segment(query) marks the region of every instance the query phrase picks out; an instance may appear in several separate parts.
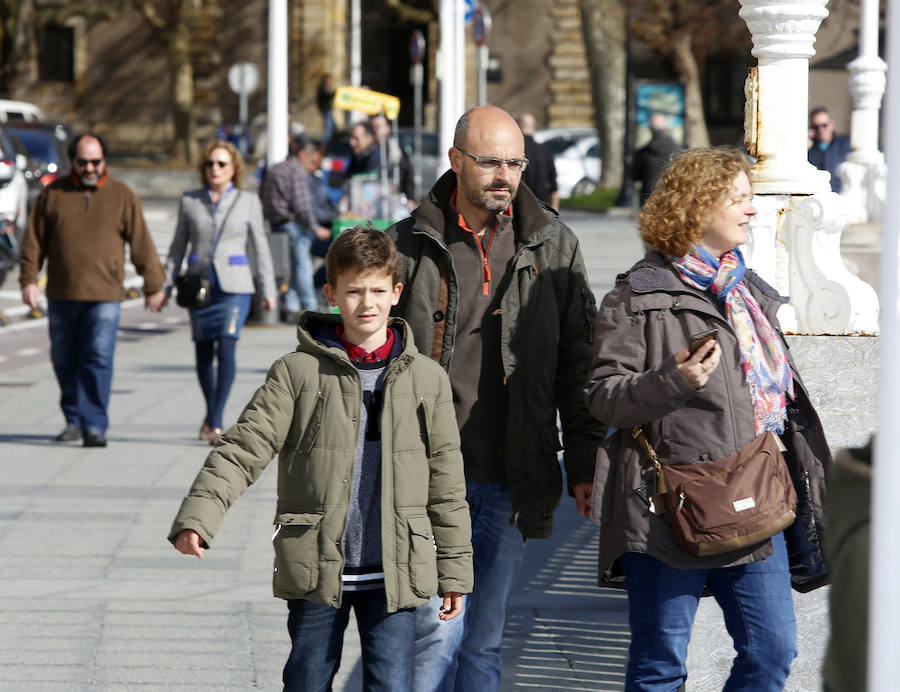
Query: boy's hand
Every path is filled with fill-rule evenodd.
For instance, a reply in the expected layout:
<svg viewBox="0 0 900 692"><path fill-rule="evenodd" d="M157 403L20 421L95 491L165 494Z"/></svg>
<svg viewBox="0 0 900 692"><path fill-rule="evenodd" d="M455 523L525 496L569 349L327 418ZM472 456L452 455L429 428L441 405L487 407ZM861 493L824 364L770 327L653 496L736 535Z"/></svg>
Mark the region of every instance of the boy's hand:
<svg viewBox="0 0 900 692"><path fill-rule="evenodd" d="M202 539L197 532L186 528L177 535L175 545L176 549L183 554L188 555L194 555L202 559L206 549L201 546Z"/></svg>
<svg viewBox="0 0 900 692"><path fill-rule="evenodd" d="M447 592L443 598L443 605L439 614L440 620L445 621L451 620L462 612L463 597L462 594L455 592Z"/></svg>

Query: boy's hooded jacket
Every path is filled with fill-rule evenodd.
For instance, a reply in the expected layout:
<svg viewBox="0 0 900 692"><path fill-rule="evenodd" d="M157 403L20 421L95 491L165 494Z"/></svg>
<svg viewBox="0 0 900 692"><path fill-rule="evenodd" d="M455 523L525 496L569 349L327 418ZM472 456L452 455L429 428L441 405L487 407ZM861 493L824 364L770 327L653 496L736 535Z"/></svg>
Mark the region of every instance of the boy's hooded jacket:
<svg viewBox="0 0 900 692"><path fill-rule="evenodd" d="M358 372L343 349L324 345L311 335L328 324L340 324L339 316L305 313L298 324L298 350L277 360L235 425L227 431L198 474L171 528L170 542L184 529L193 529L210 545L231 503L257 479L273 456L278 455L278 478L273 595L287 599L301 598L336 607L341 603L343 558L341 544L347 516L362 394ZM390 324L403 330L403 352L389 364L385 377L381 418L382 450L381 508L384 579L388 612L421 606L434 593L471 593L473 583L471 533L458 431L447 375L440 366L417 352L407 323L392 317Z"/></svg>

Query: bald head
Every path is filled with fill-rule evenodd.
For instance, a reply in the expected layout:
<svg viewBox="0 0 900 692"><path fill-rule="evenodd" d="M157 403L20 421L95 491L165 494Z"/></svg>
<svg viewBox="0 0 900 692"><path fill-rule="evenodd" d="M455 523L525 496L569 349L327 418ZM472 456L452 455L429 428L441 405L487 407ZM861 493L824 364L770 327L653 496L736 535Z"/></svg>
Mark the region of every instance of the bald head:
<svg viewBox="0 0 900 692"><path fill-rule="evenodd" d="M650 129L654 132L667 132L668 128L668 119L663 113L654 113L650 116L649 123Z"/></svg>
<svg viewBox="0 0 900 692"><path fill-rule="evenodd" d="M466 111L457 123L454 138L453 147L468 149L473 138L491 140L494 136L505 137L517 137L521 144L522 151L524 151L524 140L519 126L513 117L503 109L495 106L479 106Z"/></svg>
<svg viewBox="0 0 900 692"><path fill-rule="evenodd" d="M523 134L529 136L534 134L536 127L536 121L533 115L527 112L519 115L517 122Z"/></svg>

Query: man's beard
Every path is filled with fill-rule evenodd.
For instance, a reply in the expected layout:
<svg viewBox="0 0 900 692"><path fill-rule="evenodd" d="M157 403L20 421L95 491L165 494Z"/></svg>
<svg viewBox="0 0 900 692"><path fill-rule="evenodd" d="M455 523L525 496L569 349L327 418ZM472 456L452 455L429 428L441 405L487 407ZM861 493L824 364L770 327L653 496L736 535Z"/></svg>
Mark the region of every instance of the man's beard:
<svg viewBox="0 0 900 692"><path fill-rule="evenodd" d="M511 203L515 196L517 189L508 183L492 183L481 188L480 190L474 189L467 184L464 188L465 193L470 202L493 213L500 213L505 212ZM510 196L508 200L492 199L489 191L503 189L509 190Z"/></svg>

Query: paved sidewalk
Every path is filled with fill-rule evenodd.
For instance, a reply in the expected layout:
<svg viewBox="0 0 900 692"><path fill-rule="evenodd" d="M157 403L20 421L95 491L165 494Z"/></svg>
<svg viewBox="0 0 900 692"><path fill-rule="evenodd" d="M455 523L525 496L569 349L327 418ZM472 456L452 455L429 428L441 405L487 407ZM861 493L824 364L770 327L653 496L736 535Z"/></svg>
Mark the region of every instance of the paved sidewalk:
<svg viewBox="0 0 900 692"><path fill-rule="evenodd" d="M175 323L118 343L108 448L87 449L50 442L62 426L57 387L48 362L0 377L0 676L0 692L107 690L280 690L280 672L288 651L285 604L271 596L271 539L276 475L272 467L231 509L213 547L202 561L179 555L165 540L173 515L209 448L195 440L203 415L188 328ZM629 638L624 593L596 588L596 528L575 515L573 501L564 498L552 539L530 542L520 582L510 608L504 645L504 690L622 690ZM632 222L625 218L572 216L598 296L611 287L615 273L628 267L640 253ZM295 347L292 327L246 327L238 348L238 373L225 418L232 422L275 358ZM702 603L689 658L689 691L720 690L732 656L715 603ZM819 690L818 669L827 629L823 591L796 600L802 649L787 690ZM358 639L350 626L335 690L360 690Z"/></svg>

